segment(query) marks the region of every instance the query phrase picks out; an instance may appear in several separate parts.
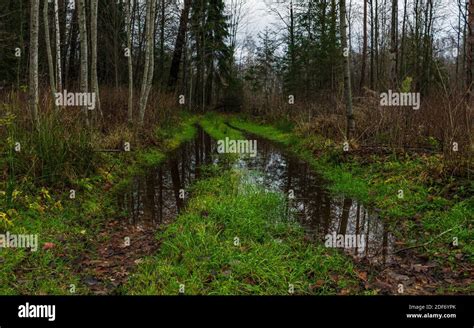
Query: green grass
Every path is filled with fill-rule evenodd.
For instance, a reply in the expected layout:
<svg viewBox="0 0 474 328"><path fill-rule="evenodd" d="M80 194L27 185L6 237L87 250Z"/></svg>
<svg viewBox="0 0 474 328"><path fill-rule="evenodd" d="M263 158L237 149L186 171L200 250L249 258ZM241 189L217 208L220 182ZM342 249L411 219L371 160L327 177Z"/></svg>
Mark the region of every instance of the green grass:
<svg viewBox="0 0 474 328"><path fill-rule="evenodd" d="M184 115L179 123L165 128L157 128L156 135L161 142L159 149L153 148L142 149L137 152L135 167L129 169L129 173L136 174L145 169L159 165L167 158L167 155L177 149L182 144L192 140L195 136L197 132L196 123L197 125L197 116L192 116Z"/></svg>
<svg viewBox="0 0 474 328"><path fill-rule="evenodd" d="M157 129L156 134L158 138L164 141L162 148L165 152L170 152L178 148L182 144L186 142L191 141L195 136L197 132L196 125L198 121L198 117L193 115L183 114L179 123L168 127L164 129L160 128Z"/></svg>
<svg viewBox="0 0 474 328"><path fill-rule="evenodd" d="M398 237L405 240L411 245L430 243L425 247L429 254L445 254L441 258L451 259L461 251L472 261L474 253L472 242L474 238L474 201L473 195L460 186L458 193L468 199L460 203L460 195L448 199L442 196L443 184L437 183L436 173L442 170L442 158L438 155L415 157L406 156L401 158L394 156L387 158L373 156L368 163L361 163L359 159L343 153L342 146L315 134L302 136L287 129L281 130L270 125L260 124L237 117L231 117L227 120L231 126L259 136L280 144L306 161L325 178L329 181L328 188L335 194L342 194L356 198L371 207L378 208L381 216L398 229L394 230ZM451 248L450 243L454 238L458 238L459 248ZM436 236L446 231L442 238L431 241ZM399 190L403 190L403 197L399 197ZM444 185L457 182L453 180ZM415 218L419 218L421 222L416 222ZM472 181L470 187L472 192Z"/></svg>
<svg viewBox="0 0 474 328"><path fill-rule="evenodd" d="M165 161L169 154L176 150L181 145L192 140L195 136L197 132L197 127L198 117L193 115L183 114L179 123L175 125L170 125L165 128L158 127L155 133L159 141L159 147L149 147L137 150L134 155L132 152L124 153L118 156L108 154L104 154L106 166L113 168L113 172L109 172L109 178L113 180L114 184L114 191L120 190L128 185L132 176L140 175L147 171L151 167L155 167L161 164Z"/></svg>
<svg viewBox="0 0 474 328"><path fill-rule="evenodd" d="M333 193L351 196L379 209L381 216L396 226L395 232L410 245L428 243L422 250L438 260L456 266L460 254L472 262L474 253L472 228L474 203L472 197L445 198L427 169L436 170L440 160L433 156L425 158L373 158L366 164L342 153L342 146L315 134L302 136L293 131L289 122L274 126L258 124L233 117L208 114L202 117L183 116L178 124L170 124L156 131L158 146L117 154L100 154L94 162L87 158L76 166L61 166L63 153L72 154L66 143L58 146L49 160L45 149L27 149L27 156L38 155L51 172L63 167L71 179L68 183L77 191L76 201L68 199L68 188L42 188L36 179L24 173L12 183L3 180L0 185L0 232L39 234L39 250L35 252L18 249L0 249L0 294L70 294L71 283L75 285L77 294L88 294L88 288L82 284L75 262L87 248L92 250L103 222L117 214L114 193L129 185L131 177L163 162L168 154L195 136L197 122L215 139L247 139L240 129L279 143L308 162L326 178ZM295 294L309 294L360 293L353 263L338 251L306 242L302 228L286 217L283 195L276 193L267 193L258 187L245 184L242 173L211 166L202 172L206 178L195 185L186 212L157 236L162 243L160 251L138 266L137 271L121 292L125 294L178 294L180 284L185 284L185 294L270 294L287 295L290 284L294 286ZM53 141L43 130L39 144L51 145ZM94 172L88 179L79 176L83 170ZM55 243L52 249L42 250L45 242ZM450 247L454 237L458 239L459 247ZM404 198L397 197L399 189L404 190ZM77 147L89 147L83 139ZM105 185L112 185L110 192L104 192ZM238 237L241 245L233 244ZM465 189L462 195L470 195Z"/></svg>
<svg viewBox="0 0 474 328"><path fill-rule="evenodd" d="M285 200L282 194L266 192L258 186L246 184L239 171L221 171L218 176L208 178L197 182L193 189L193 196L185 212L156 237L162 242L159 253L138 266L137 271L123 288L122 293L138 295L174 295L179 293L179 288L182 283L185 287L185 294L226 295L288 295L290 285L294 285L294 294L335 294L344 289L357 294L357 282L351 261L337 251L305 241L302 227L287 218L285 210Z"/></svg>
<svg viewBox="0 0 474 328"><path fill-rule="evenodd" d="M85 251L91 239L97 234L100 221L106 218L112 212L108 199L101 189L81 187L76 185L77 199L68 199L69 193L64 193L60 195L50 195L50 191L44 188L35 195L20 193L16 196L12 207L8 211L12 224L1 228L1 233L20 234L38 234L38 249L34 252L26 249L16 248L0 248L0 295L44 295L48 294L61 295L70 295L71 285L74 285L75 293L80 294L87 293L87 287L81 284L74 263ZM54 247L47 250L42 249L45 243L53 243ZM99 180L91 182L82 182L99 185L104 181ZM0 198L0 204L4 200Z"/></svg>
<svg viewBox="0 0 474 328"><path fill-rule="evenodd" d="M225 140L226 137L232 140L243 140L247 138L241 133L237 130L232 128L227 125L225 119L220 115L213 113L207 113L206 115L200 118L199 123L202 127L213 139L218 140Z"/></svg>
<svg viewBox="0 0 474 328"><path fill-rule="evenodd" d="M456 204L448 210L442 212L438 211L428 211L425 215L422 221L423 230L427 232L429 236L438 238L435 241L433 238L434 247L428 247L429 252L438 256L442 256L446 259L454 266L457 261L457 255L465 254L470 262L474 262L474 233L474 229L472 228L473 220L474 198L470 198ZM444 253L444 248L448 245L452 244L455 240L460 245L448 253ZM440 233L450 230L450 232L439 236ZM440 244L444 246L439 248Z"/></svg>
<svg viewBox="0 0 474 328"><path fill-rule="evenodd" d="M42 188L37 179L25 174L12 185L3 180L0 184L0 233L38 234L38 250L34 252L17 248L0 248L0 295L32 294L37 295L70 295L71 284L75 285L75 294L88 294L88 288L80 282L81 276L75 263L87 249L93 250L99 232L105 220L115 217L118 212L115 201L115 193L128 185L132 176L144 172L148 167L158 165L163 162L168 154L176 149L183 143L191 140L197 132L195 116L186 116L181 119L181 123L170 128L161 129L156 132L159 143L158 148L146 148L126 153L100 154L95 162L89 164L95 173L88 178L77 178L69 180L67 189L55 186ZM69 186L76 191L76 199L69 199ZM54 247L48 250L42 250L44 243L54 243ZM103 191L106 185L111 185L112 189L107 192ZM6 188L12 188L10 193L5 192Z"/></svg>

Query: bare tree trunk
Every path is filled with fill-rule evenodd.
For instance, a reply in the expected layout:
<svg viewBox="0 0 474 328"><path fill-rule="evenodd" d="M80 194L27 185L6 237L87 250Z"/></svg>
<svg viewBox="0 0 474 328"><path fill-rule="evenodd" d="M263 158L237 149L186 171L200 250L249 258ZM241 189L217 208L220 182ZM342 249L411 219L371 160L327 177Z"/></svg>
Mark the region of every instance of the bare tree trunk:
<svg viewBox="0 0 474 328"><path fill-rule="evenodd" d="M295 50L295 24L294 9L293 2L294 1L290 0L289 7L290 14L289 15L290 22L289 26L290 46L291 47L290 52L291 69L290 70L291 88L291 92L294 93L295 85L295 66L296 61Z"/></svg>
<svg viewBox="0 0 474 328"><path fill-rule="evenodd" d="M375 78L374 80L375 86L378 90L380 83L380 67L379 46L379 38L380 34L379 27L380 29L379 22L379 12L380 8L379 5L378 0L375 0L374 15L374 48L375 54L374 52L375 68Z"/></svg>
<svg viewBox="0 0 474 328"><path fill-rule="evenodd" d="M185 38L186 34L191 4L192 0L185 0L184 7L181 13L180 20L177 37L174 49L170 71L170 75L168 81L168 87L174 90L179 74L179 68L182 56L183 46L185 42Z"/></svg>
<svg viewBox="0 0 474 328"><path fill-rule="evenodd" d="M473 79L474 61L474 0L469 0L468 15L468 35L467 39L468 43L468 48L466 53L467 61L466 65L467 85L468 89L467 96L468 105L471 100L473 96L471 95L474 91Z"/></svg>
<svg viewBox="0 0 474 328"><path fill-rule="evenodd" d="M391 27L391 34L390 65L390 83L392 88L396 88L397 84L397 72L398 50L398 0L392 0L392 4Z"/></svg>
<svg viewBox="0 0 474 328"><path fill-rule="evenodd" d="M467 80L468 90L466 98L466 103L464 115L465 119L468 136L468 140L472 140L471 135L471 131L472 127L471 125L469 113L472 109L474 100L473 98L474 88L473 78L474 62L474 0L470 0L468 10L468 34L469 46L467 50Z"/></svg>
<svg viewBox="0 0 474 328"><path fill-rule="evenodd" d="M153 44L154 28L154 24L153 9L155 1L147 2L146 27L146 41L145 62L144 73L142 79L142 83L140 96L139 111L139 116L138 123L141 127L144 122L145 111L146 109L149 91L149 84L153 76L153 72L150 72L152 62L153 50L154 46Z"/></svg>
<svg viewBox="0 0 474 328"><path fill-rule="evenodd" d="M416 59L414 62L415 67L414 71L414 75L416 79L415 81L415 85L416 85L415 89L419 90L420 88L420 68L419 59L421 55L420 52L421 25L420 20L419 0L415 0L414 7L414 21L415 19L414 27L415 31L414 32L414 37L415 45L414 58Z"/></svg>
<svg viewBox="0 0 474 328"><path fill-rule="evenodd" d="M405 64L404 57L405 59L406 31L407 11L407 0L405 0L404 3L403 15L402 30L401 44L400 59L400 67L399 76L403 76L405 74L405 70L404 65Z"/></svg>
<svg viewBox="0 0 474 328"><path fill-rule="evenodd" d="M456 87L460 86L459 85L459 65L460 51L460 47L461 27L461 20L462 14L461 10L459 10L458 17L457 30L456 49L457 49L456 56L456 70L455 75Z"/></svg>
<svg viewBox="0 0 474 328"><path fill-rule="evenodd" d="M119 28L118 21L118 6L120 2L113 2L113 8L114 12L113 21L113 39L114 61L114 66L115 84L115 88L118 89L119 87L119 71L118 67L119 63L119 57L118 53L119 45L118 37L120 26Z"/></svg>
<svg viewBox="0 0 474 328"><path fill-rule="evenodd" d="M92 90L95 94L96 100L96 108L101 118L102 118L102 114L100 102L100 96L98 83L97 68L97 28L98 6L98 0L91 0L91 84Z"/></svg>
<svg viewBox="0 0 474 328"><path fill-rule="evenodd" d="M150 69L149 69L147 81L146 99L146 103L152 86L154 74L155 62L155 47L156 15L156 0L152 0L151 8L151 12L150 41L151 39L150 48Z"/></svg>
<svg viewBox="0 0 474 328"><path fill-rule="evenodd" d="M47 56L48 64L49 76L50 84L50 88L52 95L53 102L56 110L57 110L56 102L54 101L55 97L56 90L55 75L51 47L50 36L48 12L48 0L44 0L43 15L44 24L45 38Z"/></svg>
<svg viewBox="0 0 474 328"><path fill-rule="evenodd" d="M366 67L367 57L367 7L368 3L367 5L368 0L362 0L364 1L363 22L363 40L362 61L361 75L360 84L360 89L361 91L365 84Z"/></svg>
<svg viewBox="0 0 474 328"><path fill-rule="evenodd" d="M16 82L16 86L19 91L20 88L20 75L22 63L22 57L19 57L17 63ZM21 1L19 5L20 9L20 30L23 31L24 19L24 12L22 4L22 2ZM24 44L24 33L20 33L19 41L20 41L21 48L21 52L24 53L25 48Z"/></svg>
<svg viewBox="0 0 474 328"><path fill-rule="evenodd" d="M127 37L128 59L128 64L129 86L128 109L128 121L130 124L133 123L133 72L132 53L132 49L131 20L131 13L130 15L131 7L131 0L127 0L125 7L125 11L127 28L126 29L127 33Z"/></svg>
<svg viewBox="0 0 474 328"><path fill-rule="evenodd" d="M375 46L374 47L375 39L375 33L374 25L375 27L374 20L374 10L373 5L374 7L373 1L375 0L370 0L370 8L371 8L370 12L371 30L370 35L371 33L371 41L370 62L370 87L373 91L375 87L374 66Z"/></svg>
<svg viewBox="0 0 474 328"><path fill-rule="evenodd" d="M80 58L80 67L81 65L80 74L80 86L81 92L86 93L88 92L88 54L87 35L86 12L85 4L85 0L78 0L78 13L79 21L80 43L80 47L81 51ZM88 110L86 105L82 109L87 126L89 125Z"/></svg>
<svg viewBox="0 0 474 328"><path fill-rule="evenodd" d="M427 92L430 87L430 72L431 66L430 64L432 56L432 42L433 38L432 33L433 19L433 0L427 0L425 9L424 14L424 27L422 47L423 53L423 59L421 69L422 74L421 77L421 81L422 91Z"/></svg>
<svg viewBox="0 0 474 328"><path fill-rule="evenodd" d="M160 21L160 52L159 71L161 75L160 82L160 86L162 86L164 77L164 68L165 46L165 28L166 2L165 0L161 0L161 5L160 3L161 8Z"/></svg>
<svg viewBox="0 0 474 328"><path fill-rule="evenodd" d="M344 92L346 104L346 111L347 123L346 134L346 138L348 141L353 134L355 130L355 123L353 114L352 99L351 81L350 60L350 49L348 49L347 30L346 7L345 0L340 0L340 17L341 39L341 44L344 55Z"/></svg>
<svg viewBox="0 0 474 328"><path fill-rule="evenodd" d="M61 91L62 89L62 72L61 59L62 61L61 54L61 37L59 21L59 15L58 0L54 0L54 14L55 24L56 46L56 74L57 90Z"/></svg>
<svg viewBox="0 0 474 328"><path fill-rule="evenodd" d="M37 127L39 126L38 107L39 100L38 89L38 44L39 22L39 0L30 0L30 33L29 56L29 105L33 120Z"/></svg>
<svg viewBox="0 0 474 328"><path fill-rule="evenodd" d="M145 36L145 42L146 46L145 49L145 53L144 72L143 72L141 88L139 103L139 113L138 124L143 126L142 116L144 119L145 108L144 99L147 86L146 86L149 68L149 64L150 60L149 58L150 54L149 46L150 42L149 38L150 36L151 12L151 4L147 2L146 9L146 15L145 24L146 24L144 32Z"/></svg>
<svg viewBox="0 0 474 328"><path fill-rule="evenodd" d="M75 67L74 62L75 64L76 53L78 45L78 24L79 26L77 0L73 0L75 4L71 19L68 36L68 42L67 50L65 54L66 59L66 63L64 66L64 84L67 89L71 85L70 81L74 80L77 76Z"/></svg>

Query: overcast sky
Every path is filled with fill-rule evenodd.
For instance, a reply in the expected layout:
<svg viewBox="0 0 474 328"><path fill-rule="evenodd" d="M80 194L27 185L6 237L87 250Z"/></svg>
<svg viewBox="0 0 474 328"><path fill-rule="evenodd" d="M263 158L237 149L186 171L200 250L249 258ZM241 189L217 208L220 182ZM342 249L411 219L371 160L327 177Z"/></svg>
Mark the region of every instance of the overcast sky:
<svg viewBox="0 0 474 328"><path fill-rule="evenodd" d="M281 8L280 12L284 14L285 3L281 4L286 0L245 0L247 15L246 20L241 29L239 35L241 39L247 34L255 36L260 32L264 30L266 26L272 27L276 24L283 26L277 15L269 11L269 5L275 6ZM453 26L457 26L457 0L434 0L435 7L443 8L435 12L438 16L436 20L437 24L435 27L438 31L453 32ZM346 0L348 8L351 3L352 5L351 19L354 23L353 30L354 34L361 33L362 30L360 25L362 17L363 0ZM403 14L403 1L399 0L399 20ZM414 0L408 0L408 3L412 3ZM227 3L232 0L226 0ZM289 4L289 0L285 1Z"/></svg>

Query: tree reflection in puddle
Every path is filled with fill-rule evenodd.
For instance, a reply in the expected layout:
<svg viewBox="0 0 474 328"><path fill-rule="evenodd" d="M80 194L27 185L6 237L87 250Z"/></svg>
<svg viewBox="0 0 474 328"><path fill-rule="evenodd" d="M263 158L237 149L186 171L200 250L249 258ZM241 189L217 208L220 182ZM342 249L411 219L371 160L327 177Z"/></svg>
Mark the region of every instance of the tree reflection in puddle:
<svg viewBox="0 0 474 328"><path fill-rule="evenodd" d="M335 197L326 190L327 183L304 162L287 154L272 143L257 139L258 151L256 157L242 156L235 164L236 168L247 171L253 183L262 185L265 189L282 192L288 196L288 209L304 228L309 239L324 243L328 235L349 239L354 235L355 244L345 247L344 251L353 257L366 259L372 262L386 263L390 261L394 238L383 221L379 219L377 213L366 208L355 200L347 197ZM218 162L217 144L200 128L194 141L184 145L170 156L169 160L160 166L149 170L145 175L135 177L128 191L121 195L120 200L122 206L129 214L130 223L157 226L171 222L181 211L188 197L187 189L195 180L200 178L200 168L204 165Z"/></svg>

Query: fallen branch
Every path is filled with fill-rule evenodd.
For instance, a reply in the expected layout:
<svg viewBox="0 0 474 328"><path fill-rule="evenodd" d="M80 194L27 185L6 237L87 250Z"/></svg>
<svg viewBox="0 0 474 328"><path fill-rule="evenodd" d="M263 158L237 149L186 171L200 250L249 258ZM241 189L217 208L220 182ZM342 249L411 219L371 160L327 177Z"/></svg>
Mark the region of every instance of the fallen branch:
<svg viewBox="0 0 474 328"><path fill-rule="evenodd" d="M119 149L101 149L97 150L94 150L94 152L126 152L125 150Z"/></svg>
<svg viewBox="0 0 474 328"><path fill-rule="evenodd" d="M460 224L441 233L429 241L419 245L416 245L405 248L398 250L393 253L394 254L400 253L400 252L408 250L427 246L433 242L437 239L449 232L462 225L463 224Z"/></svg>

